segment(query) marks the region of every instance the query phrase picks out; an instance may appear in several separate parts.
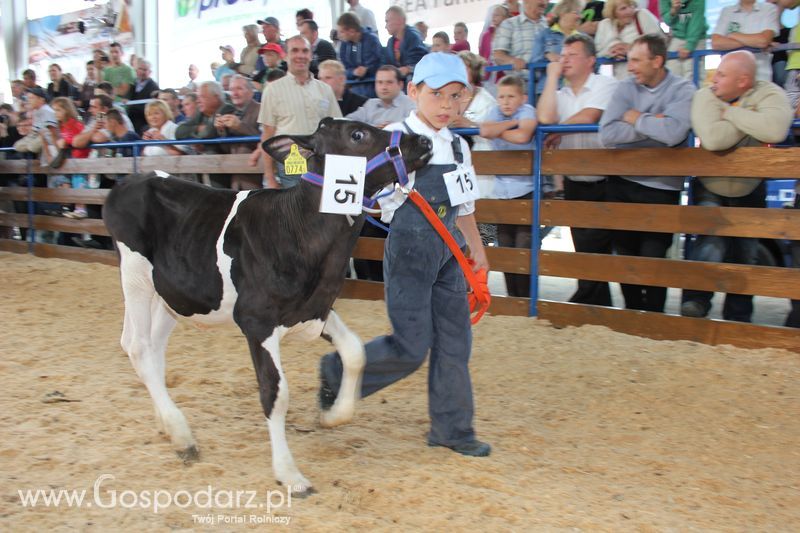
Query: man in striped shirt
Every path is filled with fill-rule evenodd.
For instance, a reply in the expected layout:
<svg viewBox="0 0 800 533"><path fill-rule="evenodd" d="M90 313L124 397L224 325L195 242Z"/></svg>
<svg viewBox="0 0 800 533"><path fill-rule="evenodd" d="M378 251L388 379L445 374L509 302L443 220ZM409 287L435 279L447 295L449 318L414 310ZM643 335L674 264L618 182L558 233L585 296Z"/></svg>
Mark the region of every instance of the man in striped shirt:
<svg viewBox="0 0 800 533"><path fill-rule="evenodd" d="M493 57L496 64L500 65L511 64L515 70L519 70L522 77L527 79L528 75L526 65L531 59L535 38L541 32L548 30L544 22L543 15L547 5L547 0L524 0L524 10L519 15L505 20L497 29L493 42Z"/></svg>
<svg viewBox="0 0 800 533"><path fill-rule="evenodd" d="M277 135L309 135L316 131L319 121L326 117L342 118L336 97L329 85L312 77L309 70L312 54L309 42L300 34L287 40L288 72L286 76L266 86L263 92L258 122L262 125L261 141ZM301 174L287 174L282 161L274 161L259 147L251 154L250 163L255 167L259 157L264 157L264 186L268 188L286 188L298 185Z"/></svg>

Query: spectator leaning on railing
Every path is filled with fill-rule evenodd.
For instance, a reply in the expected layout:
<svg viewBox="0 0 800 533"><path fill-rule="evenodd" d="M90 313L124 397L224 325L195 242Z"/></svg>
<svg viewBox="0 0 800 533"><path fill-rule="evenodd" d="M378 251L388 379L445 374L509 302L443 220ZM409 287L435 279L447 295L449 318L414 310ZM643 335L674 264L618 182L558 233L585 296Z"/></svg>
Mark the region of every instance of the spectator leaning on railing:
<svg viewBox="0 0 800 533"><path fill-rule="evenodd" d="M180 124L176 131L176 139L198 139L202 140L218 138L225 135L224 128L218 128L215 123L217 116L233 113L235 109L230 105L225 103L225 97L221 85L214 81L201 82L198 94L198 113ZM230 174L210 174L209 178L212 186L224 188L230 188ZM219 145L210 145L196 144L194 150L208 154L215 154L223 152Z"/></svg>
<svg viewBox="0 0 800 533"><path fill-rule="evenodd" d="M155 100L146 104L145 109L145 114L149 128L144 131L142 135L142 139L147 141L160 140L174 140L177 127L173 114L167 103L161 100ZM183 155L190 148L186 145L181 145L177 146L169 145L152 145L143 147L142 155L147 156L172 155Z"/></svg>
<svg viewBox="0 0 800 533"><path fill-rule="evenodd" d="M646 9L639 9L636 0L607 0L603 10L604 19L599 22L595 40L598 56L624 60L634 40L645 34L656 34L665 37L655 16ZM628 75L625 63L616 63L614 67L614 76L618 79L625 79Z"/></svg>
<svg viewBox="0 0 800 533"><path fill-rule="evenodd" d="M498 84L497 105L488 115L480 127L480 136L490 139L495 150L531 150L533 146L532 138L537 125L535 110L527 101L527 90L524 82L518 75L505 76ZM503 199L531 199L534 186L531 176L496 175L492 197ZM530 226L503 224L498 224L497 229L497 238L499 246L517 248L530 249L532 236ZM530 275L506 273L505 277L508 295L516 297L528 297L530 293Z"/></svg>
<svg viewBox="0 0 800 533"><path fill-rule="evenodd" d="M260 107L253 97L255 88L249 79L240 75L235 75L231 81L230 88L230 97L233 108L233 113L219 115L215 121L215 125L218 129L223 128L226 137L258 136L260 133L258 119ZM256 174L233 174L231 178L231 188L238 191L261 188L262 178ZM238 143L223 145L223 152L234 154L251 154L257 147L256 143Z"/></svg>
<svg viewBox="0 0 800 533"><path fill-rule="evenodd" d="M496 30L493 45L494 64L502 65L511 64L514 70L518 70L521 77L527 81L528 75L527 64L531 60L535 41L538 34L547 30L543 17L547 4L546 0L524 0L524 12L517 16L504 20Z"/></svg>
<svg viewBox="0 0 800 533"><path fill-rule="evenodd" d="M403 82L398 68L391 65L382 65L376 73L375 86L377 97L370 99L359 108L345 116L350 119L365 122L379 128L383 128L390 123L401 122L408 116L411 111L416 109L416 103L403 92Z"/></svg>
<svg viewBox="0 0 800 533"><path fill-rule="evenodd" d="M705 41L708 29L705 16L705 0L659 0L660 14L665 23L670 27L671 37L668 48L668 52L677 52L680 58L667 61L667 67L672 73L693 80L693 62L690 57L693 51L705 48Z"/></svg>
<svg viewBox="0 0 800 533"><path fill-rule="evenodd" d="M383 49L376 33L369 29L361 26L357 16L349 12L341 15L337 21L337 32L340 40L339 57L346 70L347 80L352 82L373 78L383 59ZM369 97L375 97L373 85L369 83L352 84L352 92Z"/></svg>
<svg viewBox="0 0 800 533"><path fill-rule="evenodd" d="M690 130L690 110L694 87L691 82L666 70L666 43L660 35L648 34L634 40L628 53L627 69L633 75L619 83L600 121L600 138L603 145L614 148L669 147L680 145L686 140ZM652 204L679 204L684 178L676 176L654 177L610 177L607 188L607 201ZM635 231L615 231L612 235L612 245L618 255L664 258L672 242L672 234ZM666 299L667 289L663 287L621 284L626 308L659 312L663 312Z"/></svg>
<svg viewBox="0 0 800 533"><path fill-rule="evenodd" d="M597 124L607 107L618 84L614 78L595 74L596 53L593 38L583 34L574 34L565 39L560 61L550 63L547 68L547 81L537 105L537 116L540 124ZM564 187L565 200L600 202L606 201L607 176L565 176ZM582 228L570 228L576 252L608 254L612 252L610 231L604 229ZM608 282L578 280L578 287L569 302L607 306L613 305ZM549 135L544 145L551 148L571 149L603 148L597 133L574 133L562 135ZM559 89L561 75L567 83Z"/></svg>
<svg viewBox="0 0 800 533"><path fill-rule="evenodd" d="M580 23L582 0L560 0L551 11L553 23L543 32L537 34L532 55L532 62L558 62L565 37L578 33L577 29ZM540 74L536 88L536 93L540 94L544 88L546 77Z"/></svg>
<svg viewBox="0 0 800 533"><path fill-rule="evenodd" d="M692 126L704 149L716 151L742 146L759 146L763 143L776 143L784 140L792 121L792 114L785 92L775 83L756 80L756 58L749 51L735 51L724 56L715 73L711 86L698 90L692 101ZM766 182L762 179L708 177L692 180L692 201L700 206L766 208ZM753 265L757 263L758 239L753 238L698 235L687 259L699 261L726 262ZM723 319L750 322L753 309L752 296L728 293L725 298ZM705 317L711 308L712 292L684 289L681 314L694 317Z"/></svg>
<svg viewBox="0 0 800 533"><path fill-rule="evenodd" d="M764 49L769 47L773 39L779 33L779 24L775 5L768 3L758 3L754 0L740 0L737 4L723 8L712 34L711 42L713 50L730 50L745 47ZM758 66L757 75L757 80L768 81L772 80L771 52L760 52L756 56Z"/></svg>
<svg viewBox="0 0 800 533"><path fill-rule="evenodd" d="M353 112L362 106L368 99L362 95L354 93L346 84L346 77L344 65L340 62L336 60L329 60L322 62L319 66L319 72L318 79L329 85L333 91L342 114L346 115Z"/></svg>
<svg viewBox="0 0 800 533"><path fill-rule="evenodd" d="M384 54L384 63L397 66L403 77L410 77L416 65L428 52L418 31L414 28L407 24L405 11L399 5L393 5L387 9L385 16L386 29L390 35Z"/></svg>

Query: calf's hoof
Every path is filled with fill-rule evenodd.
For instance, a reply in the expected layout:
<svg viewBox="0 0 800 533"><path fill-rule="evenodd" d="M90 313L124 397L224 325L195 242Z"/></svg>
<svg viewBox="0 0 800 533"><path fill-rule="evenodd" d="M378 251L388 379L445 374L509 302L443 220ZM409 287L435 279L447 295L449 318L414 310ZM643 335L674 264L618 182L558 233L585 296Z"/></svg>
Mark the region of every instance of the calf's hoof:
<svg viewBox="0 0 800 533"><path fill-rule="evenodd" d="M182 460L184 464L189 465L199 461L199 451L195 445L191 445L186 448L181 450L177 450L176 453L181 460Z"/></svg>

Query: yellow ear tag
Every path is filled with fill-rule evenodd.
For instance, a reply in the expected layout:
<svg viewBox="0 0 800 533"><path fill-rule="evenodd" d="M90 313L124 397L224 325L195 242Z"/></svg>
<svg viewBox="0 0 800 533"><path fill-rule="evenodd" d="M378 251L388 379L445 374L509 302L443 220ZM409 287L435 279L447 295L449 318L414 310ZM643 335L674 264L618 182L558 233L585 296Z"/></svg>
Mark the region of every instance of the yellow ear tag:
<svg viewBox="0 0 800 533"><path fill-rule="evenodd" d="M286 175L295 175L307 173L307 163L305 158L301 155L297 144L292 144L289 153L284 162L284 167Z"/></svg>

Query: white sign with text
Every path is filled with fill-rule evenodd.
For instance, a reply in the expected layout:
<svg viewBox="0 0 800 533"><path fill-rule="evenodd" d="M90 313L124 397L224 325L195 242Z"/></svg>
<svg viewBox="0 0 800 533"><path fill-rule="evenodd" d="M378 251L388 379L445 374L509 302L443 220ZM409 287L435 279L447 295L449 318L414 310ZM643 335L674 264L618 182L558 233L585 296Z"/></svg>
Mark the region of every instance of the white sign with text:
<svg viewBox="0 0 800 533"><path fill-rule="evenodd" d="M326 154L325 159L325 165L320 212L347 215L360 215L362 211L362 205L366 172L367 158L361 157Z"/></svg>

